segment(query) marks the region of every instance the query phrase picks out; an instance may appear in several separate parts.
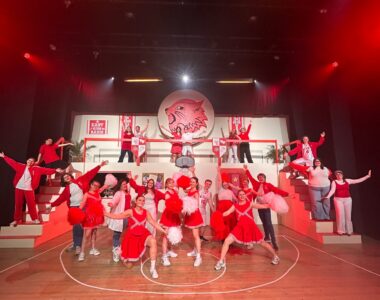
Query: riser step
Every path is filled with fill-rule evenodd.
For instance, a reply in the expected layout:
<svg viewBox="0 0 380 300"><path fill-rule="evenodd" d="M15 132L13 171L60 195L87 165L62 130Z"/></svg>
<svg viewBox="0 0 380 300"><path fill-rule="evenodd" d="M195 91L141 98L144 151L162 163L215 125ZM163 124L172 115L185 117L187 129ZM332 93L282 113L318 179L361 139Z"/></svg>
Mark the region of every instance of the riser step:
<svg viewBox="0 0 380 300"><path fill-rule="evenodd" d="M0 236L38 236L42 234L42 230L43 226L42 224L30 224L26 225L19 225L15 227L8 226L4 226L0 227Z"/></svg>
<svg viewBox="0 0 380 300"><path fill-rule="evenodd" d="M31 237L20 237L16 238L6 237L1 237L0 235L0 248L34 248L35 240L35 238Z"/></svg>

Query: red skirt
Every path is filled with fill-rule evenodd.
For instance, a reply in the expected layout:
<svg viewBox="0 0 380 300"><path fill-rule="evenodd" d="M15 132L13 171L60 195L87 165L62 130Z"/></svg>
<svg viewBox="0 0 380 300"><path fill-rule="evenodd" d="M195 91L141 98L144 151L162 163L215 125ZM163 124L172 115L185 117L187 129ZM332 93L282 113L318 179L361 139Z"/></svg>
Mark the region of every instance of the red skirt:
<svg viewBox="0 0 380 300"><path fill-rule="evenodd" d="M171 154L181 154L182 152L182 144L180 143L173 143L171 149Z"/></svg>
<svg viewBox="0 0 380 300"><path fill-rule="evenodd" d="M104 223L104 217L103 206L101 202L92 201L86 206L85 211L85 217L82 225L84 229L85 228L89 228L89 229L98 227Z"/></svg>
<svg viewBox="0 0 380 300"><path fill-rule="evenodd" d="M216 236L214 238L217 240L222 240L226 238L231 231L236 225L237 222L235 213L232 213L227 216L223 217L224 225L225 223L226 228L224 232L218 232ZM222 213L228 210L233 205L232 201L228 200L220 200L218 201L217 210Z"/></svg>
<svg viewBox="0 0 380 300"><path fill-rule="evenodd" d="M185 217L184 222L184 226L191 229L196 228L198 228L204 226L204 221L199 209L196 210L196 211L189 215L186 214Z"/></svg>
<svg viewBox="0 0 380 300"><path fill-rule="evenodd" d="M147 228L143 227L136 230L132 230L128 229L125 234L121 247L121 258L125 261L137 261L144 255L146 248L146 244L147 238L152 235Z"/></svg>
<svg viewBox="0 0 380 300"><path fill-rule="evenodd" d="M261 232L253 220L245 216L242 216L237 223L237 224L233 229L229 235L233 237L234 241L240 244L249 245L253 243L259 243L263 241L263 236Z"/></svg>
<svg viewBox="0 0 380 300"><path fill-rule="evenodd" d="M179 215L170 211L169 212L166 208L161 215L160 224L165 227L176 227L181 225L181 221Z"/></svg>

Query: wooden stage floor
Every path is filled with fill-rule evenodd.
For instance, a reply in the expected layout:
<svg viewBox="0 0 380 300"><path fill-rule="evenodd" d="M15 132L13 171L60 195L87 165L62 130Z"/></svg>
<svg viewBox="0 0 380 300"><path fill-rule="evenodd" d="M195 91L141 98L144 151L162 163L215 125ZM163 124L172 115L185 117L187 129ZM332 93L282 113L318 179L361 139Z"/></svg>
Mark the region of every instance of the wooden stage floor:
<svg viewBox="0 0 380 300"><path fill-rule="evenodd" d="M278 266L271 265L269 256L258 245L251 250L238 246L231 247L227 257L227 267L225 271L216 272L213 268L219 254L221 244L216 242L203 242L203 264L198 268L192 267L193 259L185 255L192 247L190 231L185 230L184 242L173 250L178 251L179 257L171 259L172 266L164 267L158 263L159 279L151 280L148 272L149 261L142 265L138 263L128 270L122 263L113 263L111 254L112 232L103 227L98 234L98 248L101 252L100 256L95 257L87 255L85 262L78 262L75 255L64 250L71 242L71 235L67 233L35 249L0 249L0 299L145 299L193 299L197 298L224 299L380 299L380 242L364 237L362 245L321 245L279 225L278 234L281 261Z"/></svg>

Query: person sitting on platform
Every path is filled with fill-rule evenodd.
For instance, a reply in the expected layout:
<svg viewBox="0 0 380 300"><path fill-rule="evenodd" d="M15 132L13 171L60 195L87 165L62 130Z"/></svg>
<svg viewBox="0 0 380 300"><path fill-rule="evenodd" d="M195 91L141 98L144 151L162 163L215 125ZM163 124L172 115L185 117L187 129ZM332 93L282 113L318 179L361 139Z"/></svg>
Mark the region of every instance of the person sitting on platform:
<svg viewBox="0 0 380 300"><path fill-rule="evenodd" d="M39 224L40 222L36 208L35 195L34 191L38 188L40 181L41 175L51 175L57 172L62 174L63 170L58 168L57 169L45 168L39 167L35 165L35 158L29 158L26 162L26 164L19 163L7 156L1 151L0 156L15 172L13 183L15 188L15 201L14 220L10 224L10 226L16 226L22 223L22 212L24 200L25 197L28 209L28 211L32 219L32 223Z"/></svg>

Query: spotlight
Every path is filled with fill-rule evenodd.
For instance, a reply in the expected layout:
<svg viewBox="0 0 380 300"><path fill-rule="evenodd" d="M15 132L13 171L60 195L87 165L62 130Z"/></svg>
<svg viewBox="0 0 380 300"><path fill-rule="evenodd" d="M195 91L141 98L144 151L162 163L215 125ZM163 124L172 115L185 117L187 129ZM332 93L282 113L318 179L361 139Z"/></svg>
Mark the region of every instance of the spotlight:
<svg viewBox="0 0 380 300"><path fill-rule="evenodd" d="M31 56L30 53L26 52L25 52L23 56L25 59L29 60Z"/></svg>
<svg viewBox="0 0 380 300"><path fill-rule="evenodd" d="M336 61L332 63L332 66L335 68L337 68L339 65L337 61Z"/></svg>
<svg viewBox="0 0 380 300"><path fill-rule="evenodd" d="M258 84L258 81L255 79L252 81L256 84Z"/></svg>
<svg viewBox="0 0 380 300"><path fill-rule="evenodd" d="M115 79L115 77L113 76L109 79L112 81L116 80Z"/></svg>
<svg viewBox="0 0 380 300"><path fill-rule="evenodd" d="M57 49L57 47L53 44L49 44L49 47L51 51L56 51Z"/></svg>
<svg viewBox="0 0 380 300"><path fill-rule="evenodd" d="M184 74L182 77L182 81L185 85L186 84L188 83L190 79L188 75Z"/></svg>

